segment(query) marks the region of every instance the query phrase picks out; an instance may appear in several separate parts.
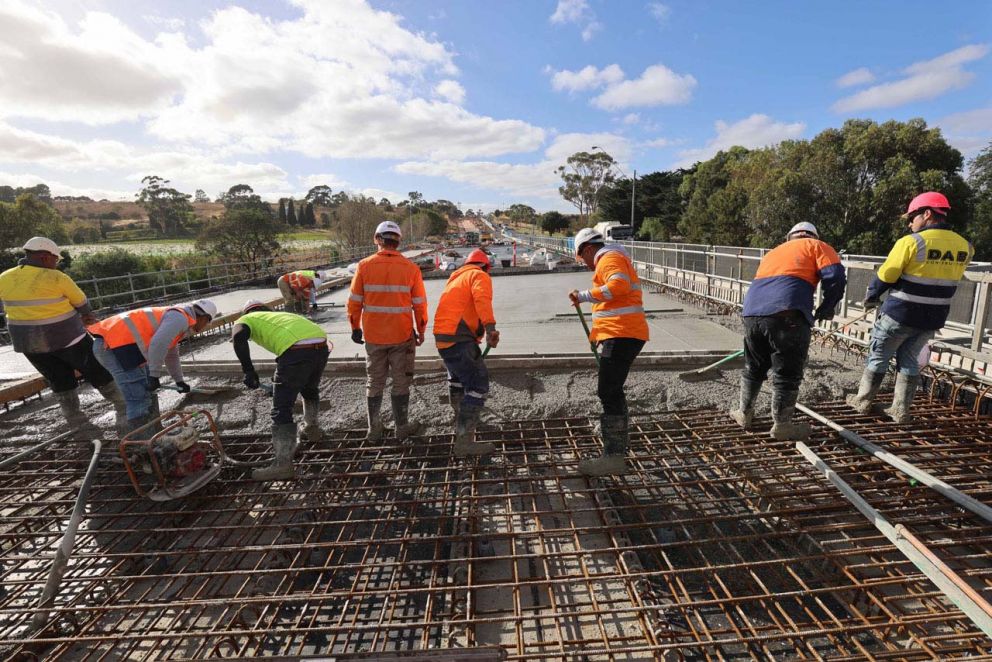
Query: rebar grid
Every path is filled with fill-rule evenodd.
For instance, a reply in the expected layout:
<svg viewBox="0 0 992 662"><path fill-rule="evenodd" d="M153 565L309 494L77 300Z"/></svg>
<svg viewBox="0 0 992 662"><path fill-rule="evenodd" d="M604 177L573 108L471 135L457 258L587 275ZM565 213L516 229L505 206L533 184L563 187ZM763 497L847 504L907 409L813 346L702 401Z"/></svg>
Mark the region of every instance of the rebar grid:
<svg viewBox="0 0 992 662"><path fill-rule="evenodd" d="M298 451L298 481L268 484L250 481L241 469L226 468L218 480L184 500L157 504L136 498L121 467L110 462L100 470L64 581L45 631L30 633L28 626L90 451L86 444L60 443L0 473L0 658L143 659L319 655L498 645L515 660L737 659L941 659L992 654L992 643L798 455L791 442L773 442L759 420L757 432L743 433L718 411L683 411L651 416L632 426L632 473L622 478L591 481L576 474L576 460L600 449L587 419L519 421L481 430L480 438L497 442L498 452L482 462L459 462L450 455L451 436L426 437L408 445L364 441L360 432L344 433ZM886 517L909 528L984 595L989 597L992 526L843 441L820 425L809 444ZM857 416L837 403L816 409L979 499L989 503L992 435L988 421L933 405L919 406L914 424L899 427L878 416ZM239 459L265 459L271 450L263 437L225 437L224 446Z"/></svg>

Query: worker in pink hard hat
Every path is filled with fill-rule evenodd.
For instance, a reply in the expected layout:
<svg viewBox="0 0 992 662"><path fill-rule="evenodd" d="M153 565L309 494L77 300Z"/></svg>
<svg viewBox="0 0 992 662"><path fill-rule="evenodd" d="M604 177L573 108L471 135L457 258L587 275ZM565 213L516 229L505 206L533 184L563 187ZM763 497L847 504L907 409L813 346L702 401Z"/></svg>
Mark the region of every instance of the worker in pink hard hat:
<svg viewBox="0 0 992 662"><path fill-rule="evenodd" d="M947 218L951 206L947 198L939 192L925 192L913 198L902 218L908 224L910 233L896 242L868 287L864 304L866 309L881 306L872 330L866 366L857 393L848 396L847 403L861 413L868 413L883 380L891 359L895 356L897 373L892 406L885 412L897 423L909 422L911 402L920 382L920 366L918 358L923 348L945 324L957 286L974 254L974 246L950 228ZM885 292L887 296L883 303L880 298Z"/></svg>

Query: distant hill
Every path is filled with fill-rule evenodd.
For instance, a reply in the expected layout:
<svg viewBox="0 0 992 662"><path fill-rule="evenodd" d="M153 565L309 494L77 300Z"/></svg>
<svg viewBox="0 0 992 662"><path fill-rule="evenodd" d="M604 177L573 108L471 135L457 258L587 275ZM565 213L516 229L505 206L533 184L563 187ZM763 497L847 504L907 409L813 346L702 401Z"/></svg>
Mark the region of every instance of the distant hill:
<svg viewBox="0 0 992 662"><path fill-rule="evenodd" d="M66 220L77 218L87 220L95 220L99 219L114 221L147 222L147 215L142 207L134 202L122 201L98 201L60 200L56 199L51 203L57 212ZM213 216L218 216L223 213L224 207L221 203L193 203L194 212L198 218L207 219Z"/></svg>

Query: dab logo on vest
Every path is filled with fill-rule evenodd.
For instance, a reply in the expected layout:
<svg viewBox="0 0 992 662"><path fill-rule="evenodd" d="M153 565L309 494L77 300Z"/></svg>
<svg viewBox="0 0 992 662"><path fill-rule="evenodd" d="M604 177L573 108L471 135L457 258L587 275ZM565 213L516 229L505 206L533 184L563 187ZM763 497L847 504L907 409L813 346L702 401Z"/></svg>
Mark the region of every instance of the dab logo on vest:
<svg viewBox="0 0 992 662"><path fill-rule="evenodd" d="M958 251L956 255L951 251L945 251L943 252L937 249L929 249L927 252L927 261L946 262L967 262L969 253L966 251Z"/></svg>

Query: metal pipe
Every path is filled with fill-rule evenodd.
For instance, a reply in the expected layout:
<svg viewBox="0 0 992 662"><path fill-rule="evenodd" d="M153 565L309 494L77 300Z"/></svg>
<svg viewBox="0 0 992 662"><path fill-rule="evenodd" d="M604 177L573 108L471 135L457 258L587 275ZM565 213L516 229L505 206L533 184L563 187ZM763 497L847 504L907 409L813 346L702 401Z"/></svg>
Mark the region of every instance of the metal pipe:
<svg viewBox="0 0 992 662"><path fill-rule="evenodd" d="M81 485L64 534L59 544L41 597L36 608L31 625L35 630L39 630L44 626L48 616L48 608L53 604L63 576L66 572L71 555L77 529L84 511L87 498L92 485L102 446L101 440L95 438L92 442L94 447L87 471Z"/></svg>

